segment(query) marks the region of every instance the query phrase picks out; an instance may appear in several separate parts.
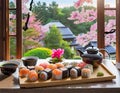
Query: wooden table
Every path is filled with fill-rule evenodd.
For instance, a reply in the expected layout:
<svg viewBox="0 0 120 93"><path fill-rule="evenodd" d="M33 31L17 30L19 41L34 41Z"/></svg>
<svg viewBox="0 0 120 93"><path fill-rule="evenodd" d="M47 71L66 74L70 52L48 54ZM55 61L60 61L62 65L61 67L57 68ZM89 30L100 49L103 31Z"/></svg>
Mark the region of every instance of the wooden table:
<svg viewBox="0 0 120 93"><path fill-rule="evenodd" d="M111 61L108 60L104 62L104 63L111 72L116 75L116 79L111 80L113 81L100 82L96 83L80 84L72 85L68 85L53 87L37 88L25 89L21 89L19 85L18 74L18 70L12 75L8 77L4 76L1 73L0 76L0 93L116 93L120 92L120 72Z"/></svg>

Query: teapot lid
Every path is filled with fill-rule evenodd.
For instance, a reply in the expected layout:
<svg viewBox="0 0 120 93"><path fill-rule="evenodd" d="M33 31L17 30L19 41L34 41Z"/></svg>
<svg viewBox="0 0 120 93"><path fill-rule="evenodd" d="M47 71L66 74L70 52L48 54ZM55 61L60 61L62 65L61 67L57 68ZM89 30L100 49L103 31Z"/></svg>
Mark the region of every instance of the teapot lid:
<svg viewBox="0 0 120 93"><path fill-rule="evenodd" d="M99 50L97 47L91 46L93 47L88 47L86 50L88 54L97 54Z"/></svg>

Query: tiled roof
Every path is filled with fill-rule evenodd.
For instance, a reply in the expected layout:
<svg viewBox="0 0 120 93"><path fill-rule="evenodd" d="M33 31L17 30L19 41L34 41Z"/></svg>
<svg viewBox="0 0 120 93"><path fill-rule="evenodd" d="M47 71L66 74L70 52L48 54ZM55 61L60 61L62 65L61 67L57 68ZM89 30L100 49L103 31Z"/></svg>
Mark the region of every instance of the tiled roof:
<svg viewBox="0 0 120 93"><path fill-rule="evenodd" d="M61 33L64 40L74 40L75 36L69 28L64 26L61 22L57 21L53 21L49 23L44 26L52 27L50 26L54 25L60 30L60 34Z"/></svg>
<svg viewBox="0 0 120 93"><path fill-rule="evenodd" d="M116 52L115 48L110 45L109 45L105 47L106 51L111 54L115 54Z"/></svg>
<svg viewBox="0 0 120 93"><path fill-rule="evenodd" d="M60 22L56 20L57 21L52 21L45 25L46 26L51 27L52 25L56 25L56 27L65 27L65 25L64 25Z"/></svg>

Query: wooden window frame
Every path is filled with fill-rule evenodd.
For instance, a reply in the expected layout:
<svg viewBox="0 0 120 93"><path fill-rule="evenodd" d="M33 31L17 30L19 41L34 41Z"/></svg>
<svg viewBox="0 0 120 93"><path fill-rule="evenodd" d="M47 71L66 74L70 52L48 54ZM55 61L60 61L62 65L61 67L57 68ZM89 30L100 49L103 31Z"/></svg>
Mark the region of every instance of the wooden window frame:
<svg viewBox="0 0 120 93"><path fill-rule="evenodd" d="M98 23L98 26L97 24L98 30L98 35L97 33L98 41L98 47L101 48L105 48L104 32L105 28L104 30L105 23L104 25L104 10L116 10L116 61L118 66L117 66L120 70L120 0L116 0L116 8L104 8L104 0L98 0L97 3L97 12L98 10L97 14L98 18L97 17L98 21L97 19Z"/></svg>
<svg viewBox="0 0 120 93"><path fill-rule="evenodd" d="M9 60L10 58L10 47L9 40L10 42L10 37L16 37L16 51L15 49L16 53L16 58L19 59L22 57L22 0L16 0L16 8L9 8L9 0L0 0L0 28L1 26L0 31L0 44L1 42L0 51L0 60ZM10 35L9 32L9 10L12 10L10 9L15 10L16 10L16 35Z"/></svg>

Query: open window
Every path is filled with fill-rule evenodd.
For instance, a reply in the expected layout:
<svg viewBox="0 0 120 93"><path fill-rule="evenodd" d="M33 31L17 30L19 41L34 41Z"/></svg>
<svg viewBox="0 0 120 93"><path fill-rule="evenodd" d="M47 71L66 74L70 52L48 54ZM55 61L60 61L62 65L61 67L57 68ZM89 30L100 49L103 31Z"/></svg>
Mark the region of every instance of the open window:
<svg viewBox="0 0 120 93"><path fill-rule="evenodd" d="M9 60L10 58L11 51L10 50L11 45L10 41L13 40L16 47L14 50L15 52L16 58L21 58L22 56L22 7L21 9L22 5L22 0L16 0L16 6L14 7L10 7L9 2L11 1L9 0L0 0L0 44L1 42L0 51L0 59L3 60ZM15 31L13 35L12 32L13 30L11 29L10 31L9 27L10 19L9 14L12 12L10 11L14 11L16 15L16 20Z"/></svg>

